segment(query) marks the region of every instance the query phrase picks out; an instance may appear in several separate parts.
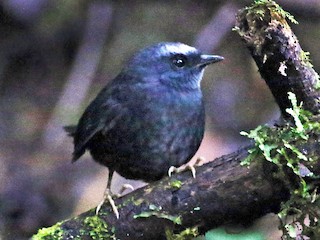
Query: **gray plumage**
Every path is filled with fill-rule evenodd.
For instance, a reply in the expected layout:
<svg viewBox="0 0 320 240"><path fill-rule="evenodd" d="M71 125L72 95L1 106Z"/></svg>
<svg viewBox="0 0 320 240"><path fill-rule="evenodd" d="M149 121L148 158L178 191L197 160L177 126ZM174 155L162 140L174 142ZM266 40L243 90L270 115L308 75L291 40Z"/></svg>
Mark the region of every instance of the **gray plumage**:
<svg viewBox="0 0 320 240"><path fill-rule="evenodd" d="M135 54L123 69L120 74L103 89L87 108L74 129L69 128L69 132L73 132L74 144L73 162L83 155L85 151L89 150L94 160L110 169L111 177L114 170L125 178L152 181L157 180L166 175L170 166L178 167L188 162L198 149L204 134L205 115L200 84L205 66L223 59L222 57L211 55L203 55L196 49L180 43L160 43L146 48Z"/></svg>

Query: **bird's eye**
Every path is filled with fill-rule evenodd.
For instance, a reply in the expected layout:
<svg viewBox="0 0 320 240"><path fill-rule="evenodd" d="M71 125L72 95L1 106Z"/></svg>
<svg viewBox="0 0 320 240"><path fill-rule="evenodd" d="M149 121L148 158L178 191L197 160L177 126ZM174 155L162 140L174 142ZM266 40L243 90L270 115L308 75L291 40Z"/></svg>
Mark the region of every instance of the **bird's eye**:
<svg viewBox="0 0 320 240"><path fill-rule="evenodd" d="M179 68L183 68L187 63L187 59L186 56L181 54L176 54L178 55L174 55L172 59L172 63L175 67Z"/></svg>

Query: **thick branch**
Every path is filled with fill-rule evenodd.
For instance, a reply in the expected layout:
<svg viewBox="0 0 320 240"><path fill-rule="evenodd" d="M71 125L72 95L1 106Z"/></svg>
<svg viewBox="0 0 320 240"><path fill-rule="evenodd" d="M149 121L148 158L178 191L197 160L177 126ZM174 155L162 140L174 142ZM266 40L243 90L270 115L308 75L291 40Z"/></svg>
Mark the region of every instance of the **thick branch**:
<svg viewBox="0 0 320 240"><path fill-rule="evenodd" d="M55 231L61 233L63 239L71 239L77 237L84 239L90 239L91 234L103 234L111 239L156 239L164 239L165 230L170 229L176 231L180 231L185 228L195 226L199 227L201 233L213 227L228 223L242 223L250 221L269 212L277 212L282 201L286 201L289 197L289 191L285 182L276 177L277 168L271 163L257 159L249 168L240 166L240 162L248 156L248 149L244 148L232 154L217 159L207 164L197 168L197 177L193 179L190 172L184 172L151 184L135 191L115 201L120 213L120 219L117 220L108 203L104 204L100 212L98 220L103 222L104 228L99 227L99 233L96 232L95 208L79 216L61 223ZM319 174L320 168L317 163L320 149L319 142L320 136L313 136L304 147L314 160L313 171ZM181 218L181 225L173 223L178 222L177 217ZM181 180L181 188L175 184Z"/></svg>
<svg viewBox="0 0 320 240"><path fill-rule="evenodd" d="M252 55L258 67L262 77L263 77L271 90L277 102L284 117L289 117L285 110L291 106L287 93L292 92L296 95L299 102L302 101L304 104L304 108L315 114L319 113L319 105L320 93L316 88L319 76L313 69L308 57L308 53L303 51L295 35L292 31L286 20L287 13L280 9L278 5L271 1L266 4L257 4L243 10L238 14L237 19L236 28L240 36L244 40Z"/></svg>

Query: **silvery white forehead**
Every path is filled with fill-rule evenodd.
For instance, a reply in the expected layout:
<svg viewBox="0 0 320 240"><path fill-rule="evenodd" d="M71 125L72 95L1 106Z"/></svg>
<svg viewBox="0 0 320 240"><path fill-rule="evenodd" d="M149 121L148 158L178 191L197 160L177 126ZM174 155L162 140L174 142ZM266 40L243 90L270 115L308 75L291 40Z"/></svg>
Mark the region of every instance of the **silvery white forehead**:
<svg viewBox="0 0 320 240"><path fill-rule="evenodd" d="M160 45L159 51L159 55L162 55L179 54L187 55L193 53L198 53L198 50L195 48L182 43L177 43L173 42L175 43L164 43Z"/></svg>
<svg viewBox="0 0 320 240"><path fill-rule="evenodd" d="M134 67L139 63L140 65L141 61L145 62L150 59L152 58L153 59L157 60L162 57L165 56L171 56L175 54L191 55L192 54L200 54L200 52L195 48L182 43L176 42L163 42L156 44L145 48L136 53L130 60L127 65L129 68L133 66Z"/></svg>

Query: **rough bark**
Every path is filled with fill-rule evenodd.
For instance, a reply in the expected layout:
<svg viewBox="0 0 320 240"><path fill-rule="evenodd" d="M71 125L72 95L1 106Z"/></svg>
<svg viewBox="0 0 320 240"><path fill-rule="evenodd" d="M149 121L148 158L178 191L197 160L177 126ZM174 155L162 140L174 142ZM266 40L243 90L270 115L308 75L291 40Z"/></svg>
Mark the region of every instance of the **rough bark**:
<svg viewBox="0 0 320 240"><path fill-rule="evenodd" d="M274 182L269 171L262 166L253 165L249 168L240 166L240 161L244 159L248 153L246 148L234 153L220 158L197 169L197 175L194 180L189 171L154 183L116 200L116 205L120 206L120 220L116 219L109 206L105 204L102 210L103 216L98 216L110 226L108 232L112 232L110 227L115 226L114 233L117 239L165 239L164 233L167 227L178 232L188 227L198 226L202 232L225 223L249 221L268 212L278 211L281 201L288 199L288 194L284 188L284 184ZM70 234L68 229L72 229L72 233L65 240L73 236L80 236L80 229L90 229L82 220L89 216L93 216L95 212L91 211L76 219L72 219L62 224L61 228ZM175 224L166 218L181 216L182 224ZM155 216L144 218L133 217L142 213L151 213ZM177 181L181 181L182 185L179 189L172 185ZM151 210L149 206L155 206L158 210ZM156 216L164 213L163 217Z"/></svg>
<svg viewBox="0 0 320 240"><path fill-rule="evenodd" d="M305 108L315 114L319 113L319 105L320 93L317 89L318 80L319 76L313 69L309 59L308 53L303 51L296 36L292 31L285 18L290 15L279 8L279 6L272 2L262 4L257 4L250 8L246 8L239 13L237 17L236 29L241 37L245 42L249 50L259 69L261 75L264 79L269 87L285 119L289 116L285 110L291 106L287 93L292 92L295 94L299 102L303 102Z"/></svg>
<svg viewBox="0 0 320 240"><path fill-rule="evenodd" d="M100 237L107 239L166 239L165 231L169 229L174 232L179 232L188 227L198 226L200 234L216 226L231 223L238 223L245 224L267 213L278 211L281 203L290 197L288 182L282 179L276 174L279 169L272 163L265 161L262 156L248 167L241 166L240 162L248 156L248 148L243 148L236 152L219 158L209 163L197 168L197 177L193 179L191 173L187 171L151 184L115 200L116 205L119 206L120 217L118 221L108 203L104 204L97 218L95 214L95 208L76 217L57 224L52 234L48 239L55 239L51 236L59 236L63 239L96 239ZM302 145L298 140L296 145L305 150L315 161L311 163L314 174L320 174L319 158L320 154L320 136L315 135ZM53 235L58 233L61 235Z"/></svg>

